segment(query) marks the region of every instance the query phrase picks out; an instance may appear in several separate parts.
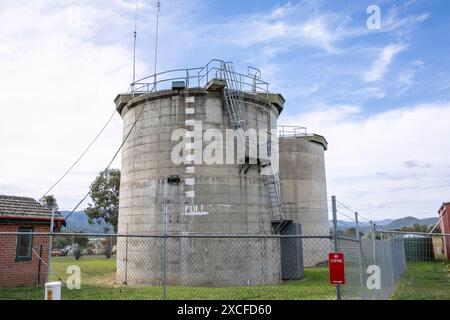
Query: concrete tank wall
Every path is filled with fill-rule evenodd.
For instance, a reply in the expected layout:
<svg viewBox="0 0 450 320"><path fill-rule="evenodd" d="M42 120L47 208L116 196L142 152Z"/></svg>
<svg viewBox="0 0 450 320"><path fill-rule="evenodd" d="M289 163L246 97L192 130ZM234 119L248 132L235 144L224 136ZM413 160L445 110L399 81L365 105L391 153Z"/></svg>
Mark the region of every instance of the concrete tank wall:
<svg viewBox="0 0 450 320"><path fill-rule="evenodd" d="M195 88L179 91L167 90L158 92L150 96L144 95L134 98L119 96L117 101L129 100L120 109L124 125L124 136L128 133L139 113L143 110L135 128L123 148L118 233L162 234L164 217L164 198L168 203L168 233L183 235L199 233L206 234L251 234L267 235L272 233L271 211L266 190L256 165L251 166L247 174L239 175L239 164L195 164L195 174L186 172L186 164L176 165L171 161L172 148L179 142L171 142L171 134L176 129L184 128L190 130L185 120L202 121L203 131L210 128L219 129L225 135L225 130L229 128L228 116L220 93ZM280 278L279 242L269 239L228 241L229 245L214 239L183 239L170 239L168 247L169 267L168 280L170 284L193 285L237 285L278 283ZM126 280L129 284L160 284L162 275L162 239L128 239L122 238L118 240L117 279L120 284ZM247 113L249 127L257 129L275 125L279 110L274 106L269 106L264 99L252 94L245 94L245 109ZM197 205L206 215L186 215L185 205ZM177 174L181 179L179 184L168 184L166 178ZM186 197L187 190L195 190L195 199ZM195 178L194 187L185 185L188 178ZM195 108L195 114L187 114L187 108ZM222 276L218 277L216 270L221 270ZM210 143L203 141L203 148Z"/></svg>
<svg viewBox="0 0 450 320"><path fill-rule="evenodd" d="M284 201L288 209L292 210L293 214L293 222L301 224L303 235L329 235L328 208L324 153L327 146L326 141L323 137L316 135L309 135L297 137L280 137L280 172L282 183ZM329 240L316 240L304 240L304 256L305 266L311 266L327 260L326 255L330 245Z"/></svg>

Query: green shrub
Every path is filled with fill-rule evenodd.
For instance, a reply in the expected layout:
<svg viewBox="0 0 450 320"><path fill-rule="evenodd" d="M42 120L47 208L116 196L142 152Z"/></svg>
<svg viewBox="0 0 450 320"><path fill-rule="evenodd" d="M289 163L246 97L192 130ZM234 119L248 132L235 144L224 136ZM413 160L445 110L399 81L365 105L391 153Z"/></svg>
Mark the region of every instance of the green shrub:
<svg viewBox="0 0 450 320"><path fill-rule="evenodd" d="M79 260L80 259L82 255L83 249L81 246L77 246L77 247L74 251L74 256L76 260Z"/></svg>

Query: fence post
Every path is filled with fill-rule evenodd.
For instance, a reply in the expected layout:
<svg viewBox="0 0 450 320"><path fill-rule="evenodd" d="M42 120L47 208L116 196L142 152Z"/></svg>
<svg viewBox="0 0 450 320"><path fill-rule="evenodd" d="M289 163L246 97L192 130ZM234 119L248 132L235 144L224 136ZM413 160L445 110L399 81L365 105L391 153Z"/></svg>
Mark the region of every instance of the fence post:
<svg viewBox="0 0 450 320"><path fill-rule="evenodd" d="M50 224L49 236L48 241L49 241L48 246L48 257L47 262L48 260L47 273L47 282L49 282L51 273L51 265L52 251L53 231L54 227L55 207L52 207L51 219Z"/></svg>
<svg viewBox="0 0 450 320"><path fill-rule="evenodd" d="M38 270L37 281L37 285L39 286L41 282L41 269L42 263L41 259L37 259L39 260L38 265ZM39 258L42 258L43 252L43 246L41 242L39 252Z"/></svg>
<svg viewBox="0 0 450 320"><path fill-rule="evenodd" d="M110 238L109 253L110 257L112 257L113 253L113 237L111 234Z"/></svg>
<svg viewBox="0 0 450 320"><path fill-rule="evenodd" d="M167 220L168 216L167 203L168 202L164 201L164 223L163 252L163 300L167 300L167 239L168 241L167 225L168 221Z"/></svg>
<svg viewBox="0 0 450 320"><path fill-rule="evenodd" d="M128 282L128 251L129 227L129 223L127 223L126 226L126 232L125 255L125 283L127 286Z"/></svg>
<svg viewBox="0 0 450 320"><path fill-rule="evenodd" d="M364 287L364 272L362 262L362 252L363 254L362 246L362 242L359 229L358 217L358 213L356 211L355 213L355 221L356 237L358 241L359 247L358 262L359 266L360 282L360 291L361 299L363 299Z"/></svg>
<svg viewBox="0 0 450 320"><path fill-rule="evenodd" d="M374 265L378 264L376 262L376 232L375 225L372 220L371 222L370 220L371 229L372 247L372 253L373 259L372 264ZM376 299L375 294L376 296L376 293L375 289L372 289L372 296L374 300Z"/></svg>
<svg viewBox="0 0 450 320"><path fill-rule="evenodd" d="M339 242L337 231L337 213L336 202L336 198L334 195L331 197L332 207L333 219L334 247L334 251L337 252L339 251ZM336 292L337 300L341 300L341 285L337 284L336 287Z"/></svg>

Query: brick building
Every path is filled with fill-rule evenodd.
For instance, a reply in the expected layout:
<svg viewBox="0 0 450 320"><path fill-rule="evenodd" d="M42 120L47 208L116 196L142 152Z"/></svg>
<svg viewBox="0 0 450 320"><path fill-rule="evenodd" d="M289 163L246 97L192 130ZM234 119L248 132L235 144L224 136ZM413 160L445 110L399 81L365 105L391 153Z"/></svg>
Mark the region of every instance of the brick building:
<svg viewBox="0 0 450 320"><path fill-rule="evenodd" d="M41 259L47 263L48 255L48 236L31 234L42 232L48 233L50 231L51 215L51 209L47 208L32 198L9 196L0 195L0 288L8 287L31 286L38 284L43 284L46 278L47 269L45 265L38 256L42 252ZM64 218L60 215L56 213L55 218L55 229L59 229L64 222ZM24 234L14 234L12 235L2 234L2 232L14 232L31 233L30 235Z"/></svg>
<svg viewBox="0 0 450 320"><path fill-rule="evenodd" d="M442 233L446 234L450 234L450 202L445 202L447 203L443 203L438 212L439 213L440 221L440 228ZM444 251L448 259L450 260L450 236L445 236L444 239Z"/></svg>

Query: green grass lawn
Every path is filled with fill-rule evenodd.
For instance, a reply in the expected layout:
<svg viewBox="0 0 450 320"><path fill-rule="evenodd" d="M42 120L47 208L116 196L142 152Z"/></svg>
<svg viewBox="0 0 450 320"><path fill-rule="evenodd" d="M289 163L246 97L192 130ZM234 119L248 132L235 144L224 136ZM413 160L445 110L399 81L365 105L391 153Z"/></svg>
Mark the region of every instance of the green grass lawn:
<svg viewBox="0 0 450 320"><path fill-rule="evenodd" d="M278 300L335 299L335 289L328 281L328 267L306 268L304 279L284 282L278 285L229 287L222 288L192 287L168 287L167 292L168 299L174 300L207 299L223 299L228 300L239 299L246 300L259 299ZM63 280L67 279L66 269L69 265L78 265L82 272L82 286L80 290L70 290L64 287L62 293L63 299L103 300L116 299L162 300L163 292L162 287L158 286L135 287L114 285L116 265L115 258L107 259L105 257L83 256L78 262L71 257L62 257L54 258L52 264L54 273L59 276L53 275L51 280L57 280L58 276ZM407 271L402 277L392 298L401 300L408 299L450 299L450 277L447 271L448 263L440 262L420 262L416 263L408 263ZM44 288L24 288L0 289L0 299L26 300L43 299L44 295Z"/></svg>
<svg viewBox="0 0 450 320"><path fill-rule="evenodd" d="M286 300L311 299L335 299L335 288L328 281L328 268L307 268L303 279L296 281L290 281L277 285L215 288L197 287L168 287L167 292L167 297L172 300L209 299L223 299L227 300L238 299L246 300L257 299L267 299L271 300L280 299ZM52 280L57 280L58 276L65 281L67 277L66 270L69 265L78 265L82 272L82 286L80 290L69 290L63 286L62 293L63 299L76 299L91 300L125 299L155 300L162 299L163 293L162 287L154 286L140 287L114 286L115 274L115 257L108 259L104 257L84 256L77 262L71 257L59 257L53 259L52 270L57 276L52 276ZM30 300L41 299L45 296L43 288L16 288L12 289L0 289L0 299L15 299Z"/></svg>
<svg viewBox="0 0 450 320"><path fill-rule="evenodd" d="M52 259L52 273L51 280L59 280L58 277L63 280L67 279L68 275L66 272L68 267L71 265L77 265L81 270L81 275L82 283L95 286L97 285L114 287L116 267L116 257L114 256L108 259L104 256L83 256L77 261L72 257L66 257L57 257Z"/></svg>
<svg viewBox="0 0 450 320"><path fill-rule="evenodd" d="M437 261L435 262L409 262L407 266L407 270L401 279L395 292L392 299L401 300L450 300L450 275L447 268L448 268L449 262Z"/></svg>

